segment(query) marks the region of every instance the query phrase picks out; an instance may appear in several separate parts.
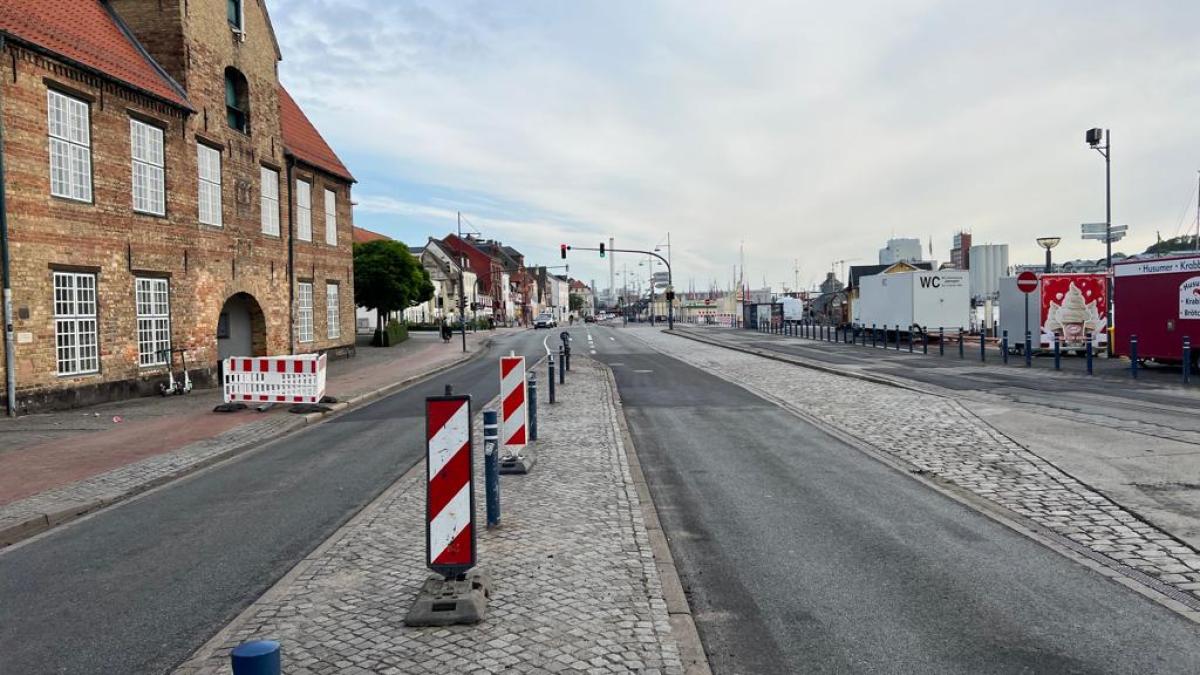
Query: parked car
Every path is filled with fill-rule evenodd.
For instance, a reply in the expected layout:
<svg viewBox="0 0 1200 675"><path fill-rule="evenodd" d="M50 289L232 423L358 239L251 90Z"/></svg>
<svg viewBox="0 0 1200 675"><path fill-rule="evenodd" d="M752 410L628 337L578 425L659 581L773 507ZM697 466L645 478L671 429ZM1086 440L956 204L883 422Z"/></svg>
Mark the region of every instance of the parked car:
<svg viewBox="0 0 1200 675"><path fill-rule="evenodd" d="M587 323L594 323L596 322L596 318L592 315L588 315L584 317L584 322Z"/></svg>
<svg viewBox="0 0 1200 675"><path fill-rule="evenodd" d="M535 329L542 328L553 328L557 326L557 323L550 314L540 314L535 317L533 326Z"/></svg>

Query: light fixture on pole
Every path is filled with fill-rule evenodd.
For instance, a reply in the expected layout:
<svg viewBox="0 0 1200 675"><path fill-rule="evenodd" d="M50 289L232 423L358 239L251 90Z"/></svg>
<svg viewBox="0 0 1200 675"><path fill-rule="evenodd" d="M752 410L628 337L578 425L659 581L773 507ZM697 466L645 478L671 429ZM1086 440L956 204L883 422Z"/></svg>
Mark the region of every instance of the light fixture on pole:
<svg viewBox="0 0 1200 675"><path fill-rule="evenodd" d="M1041 237L1036 239L1038 245L1044 248L1046 252L1046 259L1044 273L1052 273L1052 261L1051 250L1060 243L1062 237Z"/></svg>
<svg viewBox="0 0 1200 675"><path fill-rule="evenodd" d="M1106 281L1111 273L1112 261L1112 245L1111 188L1111 135L1108 129L1092 128L1086 132L1085 139L1089 146L1101 154L1105 158L1106 174L1106 229L1105 233L1106 249ZM1111 322L1113 302L1113 296L1111 284L1106 283L1106 308L1109 319L1110 333L1107 343L1108 356L1113 356L1113 348L1111 336Z"/></svg>

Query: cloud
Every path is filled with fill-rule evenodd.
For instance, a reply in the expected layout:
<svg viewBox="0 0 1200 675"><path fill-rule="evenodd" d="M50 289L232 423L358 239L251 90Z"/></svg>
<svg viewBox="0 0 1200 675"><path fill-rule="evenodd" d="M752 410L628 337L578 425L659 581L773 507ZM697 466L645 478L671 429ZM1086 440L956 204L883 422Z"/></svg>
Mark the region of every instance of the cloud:
<svg viewBox="0 0 1200 675"><path fill-rule="evenodd" d="M835 259L871 261L890 235L934 238L935 257L945 260L954 231L972 229L977 242L1010 242L1014 261L1037 261L1036 235L1061 234L1060 257L1099 256L1102 248L1077 239L1077 223L1103 220L1103 163L1083 142L1083 130L1100 124L1114 129L1114 222L1130 224L1129 251L1176 232L1200 165L1200 138L1194 133L1200 94L1200 65L1192 46L1200 11L1193 3L996 3L917 0L881 3L507 2L371 2L367 0L280 0L271 6L283 49L282 78L362 182L356 189L359 220L442 235L461 209L484 232L551 260L560 241L589 243L614 235L619 246L653 247L671 231L677 283L727 281L743 240L752 280L790 280L798 259L802 281L820 277ZM578 259L582 277L607 275L599 260Z"/></svg>

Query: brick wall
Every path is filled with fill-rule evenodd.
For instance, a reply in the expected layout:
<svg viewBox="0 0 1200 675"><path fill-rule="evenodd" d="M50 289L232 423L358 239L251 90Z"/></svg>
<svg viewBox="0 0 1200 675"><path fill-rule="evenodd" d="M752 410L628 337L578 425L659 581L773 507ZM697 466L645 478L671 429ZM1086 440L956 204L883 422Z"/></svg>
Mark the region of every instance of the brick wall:
<svg viewBox="0 0 1200 675"><path fill-rule="evenodd" d="M0 60L0 104L5 132L5 160L13 278L18 406L26 410L75 404L152 391L165 376L165 367L139 368L133 278L146 275L170 279L172 346L185 349L198 377L211 376L218 362L216 327L224 302L236 293L250 294L262 310L266 333L255 340L255 349L270 354L324 350L354 344L350 186L345 181L300 167L313 182L314 243L294 242L296 277L314 278L314 343L292 344L288 237L292 196L280 129L276 71L278 52L259 2L246 2L246 40L239 40L227 24L224 2L120 2L112 3L137 34L144 35L187 87L195 112L191 114L10 42ZM97 274L99 373L69 377L57 375L52 275L55 269L88 271ZM58 88L89 103L93 184L91 204L51 197L48 152L47 88ZM164 129L166 216L136 214L132 208L130 118L145 120ZM222 227L200 225L197 214L197 141L221 149ZM229 65L241 70L250 86L250 135L229 128L225 121L224 70ZM261 232L260 166L280 171L280 236ZM325 280L341 285L340 338L327 338ZM338 193L338 246L324 244L324 188L327 184ZM172 35L184 44L171 48Z"/></svg>

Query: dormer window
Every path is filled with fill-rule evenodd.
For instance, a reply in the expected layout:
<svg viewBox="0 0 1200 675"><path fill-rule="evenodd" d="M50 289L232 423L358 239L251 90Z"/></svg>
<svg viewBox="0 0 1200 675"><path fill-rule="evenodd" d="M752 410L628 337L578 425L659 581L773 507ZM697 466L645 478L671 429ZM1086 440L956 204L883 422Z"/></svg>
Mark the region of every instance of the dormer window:
<svg viewBox="0 0 1200 675"><path fill-rule="evenodd" d="M243 21L242 0L227 0L227 15L228 21L232 28L237 31L243 31Z"/></svg>
<svg viewBox="0 0 1200 675"><path fill-rule="evenodd" d="M250 130L249 117L248 86L245 77L235 68L230 67L225 69L225 94L227 113L227 121L229 127L245 134L249 134Z"/></svg>

